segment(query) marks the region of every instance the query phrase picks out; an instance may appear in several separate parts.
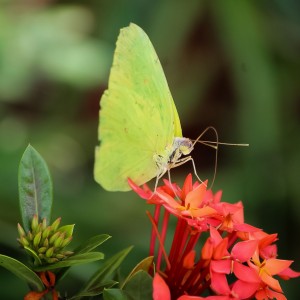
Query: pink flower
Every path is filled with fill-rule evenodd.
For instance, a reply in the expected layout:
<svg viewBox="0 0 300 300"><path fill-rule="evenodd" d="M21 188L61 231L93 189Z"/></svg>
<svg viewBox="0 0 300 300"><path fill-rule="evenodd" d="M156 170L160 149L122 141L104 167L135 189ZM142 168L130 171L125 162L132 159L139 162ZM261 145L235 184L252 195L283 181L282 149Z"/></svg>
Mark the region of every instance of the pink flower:
<svg viewBox="0 0 300 300"><path fill-rule="evenodd" d="M222 191L213 194L212 190L207 190L207 181L193 183L191 173L186 178L182 188L165 180L163 186L158 186L154 194L146 184L142 188L137 186L129 179L128 181L133 190L150 204L155 205L155 210L153 216L148 211L147 214L152 224L152 231L150 245L150 255L154 255L156 260L153 284L153 299L158 300L162 299L195 300L207 299L212 300L249 299L254 297L259 300L276 298L280 300L287 299L283 296L279 281L273 277L277 275L283 279L299 277L300 273L290 269L291 261L277 259L277 247L275 243L277 239L277 234L268 234L257 228L244 222L244 208L241 201L234 204L221 201ZM177 219L177 224L174 232L168 230L169 219L172 217ZM171 234L171 246L166 250L165 242L167 234ZM208 292L211 296L203 297Z"/></svg>

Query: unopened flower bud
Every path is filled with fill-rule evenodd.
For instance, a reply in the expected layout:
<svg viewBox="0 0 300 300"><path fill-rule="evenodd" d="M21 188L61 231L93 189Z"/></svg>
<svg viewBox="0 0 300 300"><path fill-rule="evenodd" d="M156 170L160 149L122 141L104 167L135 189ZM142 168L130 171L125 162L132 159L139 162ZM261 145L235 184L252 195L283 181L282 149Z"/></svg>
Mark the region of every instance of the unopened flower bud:
<svg viewBox="0 0 300 300"><path fill-rule="evenodd" d="M27 239L30 241L32 241L34 237L33 236L32 232L30 230L27 235Z"/></svg>
<svg viewBox="0 0 300 300"><path fill-rule="evenodd" d="M49 241L47 237L43 242L43 246L48 248L49 244Z"/></svg>
<svg viewBox="0 0 300 300"><path fill-rule="evenodd" d="M56 255L56 258L60 260L65 258L65 255L59 253L59 254Z"/></svg>
<svg viewBox="0 0 300 300"><path fill-rule="evenodd" d="M51 227L49 226L43 230L42 237L44 239L48 238L49 235L51 231Z"/></svg>
<svg viewBox="0 0 300 300"><path fill-rule="evenodd" d="M67 225L60 227L61 218L57 218L52 224L53 225L48 226L45 218L38 224L38 216L34 215L31 222L31 231L26 232L20 224L17 225L19 235L18 242L26 249L28 254L32 256L34 260L34 264L43 265L43 263L54 263L67 257L73 254L71 251L67 252L63 252L63 247L69 244L72 239L71 234L72 236L74 225Z"/></svg>
<svg viewBox="0 0 300 300"><path fill-rule="evenodd" d="M22 236L21 238L20 236L19 242L24 246L29 246L29 243L26 238Z"/></svg>
<svg viewBox="0 0 300 300"><path fill-rule="evenodd" d="M33 243L34 247L38 247L41 240L42 234L41 232L38 232L34 238Z"/></svg>
<svg viewBox="0 0 300 300"><path fill-rule="evenodd" d="M61 218L60 217L58 218L52 223L51 228L52 232L55 232L59 226L61 221Z"/></svg>
<svg viewBox="0 0 300 300"><path fill-rule="evenodd" d="M49 264L55 263L59 261L57 258L48 258L46 259Z"/></svg>
<svg viewBox="0 0 300 300"><path fill-rule="evenodd" d="M54 247L59 248L60 248L62 243L63 243L65 235L63 232L62 234L60 234L56 240L54 242Z"/></svg>
<svg viewBox="0 0 300 300"><path fill-rule="evenodd" d="M48 249L45 254L47 258L53 257L52 256L54 252L54 247L52 247Z"/></svg>
<svg viewBox="0 0 300 300"><path fill-rule="evenodd" d="M204 244L203 248L202 246L201 255L202 259L207 260L211 259L213 254L214 245L212 239L210 238L208 238Z"/></svg>
<svg viewBox="0 0 300 300"><path fill-rule="evenodd" d="M39 225L38 220L38 216L36 215L34 215L32 219L31 226L32 231L33 233L37 232L38 227Z"/></svg>
<svg viewBox="0 0 300 300"><path fill-rule="evenodd" d="M61 248L63 248L67 246L72 240L72 236L68 236L70 237L65 238L61 245Z"/></svg>
<svg viewBox="0 0 300 300"><path fill-rule="evenodd" d="M50 237L49 242L50 245L53 245L55 240L59 237L61 233L60 232L56 232L53 236Z"/></svg>
<svg viewBox="0 0 300 300"><path fill-rule="evenodd" d="M43 218L41 225L42 224L41 228L42 226L42 230L45 230L47 226L47 222L46 218Z"/></svg>
<svg viewBox="0 0 300 300"><path fill-rule="evenodd" d="M18 232L20 237L27 235L26 234L22 226L18 223L17 228L18 228Z"/></svg>
<svg viewBox="0 0 300 300"><path fill-rule="evenodd" d="M38 252L41 253L45 253L47 249L47 247L42 247L38 249Z"/></svg>

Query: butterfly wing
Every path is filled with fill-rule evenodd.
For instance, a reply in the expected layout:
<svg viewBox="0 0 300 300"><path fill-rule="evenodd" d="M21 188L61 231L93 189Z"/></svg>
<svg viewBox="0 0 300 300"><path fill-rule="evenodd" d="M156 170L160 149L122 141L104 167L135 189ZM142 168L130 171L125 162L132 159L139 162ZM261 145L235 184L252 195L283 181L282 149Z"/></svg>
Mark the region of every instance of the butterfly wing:
<svg viewBox="0 0 300 300"><path fill-rule="evenodd" d="M142 184L157 176L157 167L153 157L155 153L163 155L166 147L172 145L174 134L182 136L180 123L177 111L174 103L162 68L154 48L145 32L134 23L122 29L118 38L109 80L108 89L104 93L100 101L101 109L99 115L100 119L98 131L100 146L96 147L94 174L95 179L103 188L113 191L125 191L130 189L127 182L128 176L137 184Z"/></svg>

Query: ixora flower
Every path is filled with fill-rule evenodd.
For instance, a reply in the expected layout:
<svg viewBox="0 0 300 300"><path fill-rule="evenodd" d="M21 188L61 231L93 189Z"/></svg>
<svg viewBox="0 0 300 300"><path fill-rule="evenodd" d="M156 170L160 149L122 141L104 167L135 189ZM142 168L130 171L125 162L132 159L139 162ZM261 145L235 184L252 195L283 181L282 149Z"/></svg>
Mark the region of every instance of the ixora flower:
<svg viewBox="0 0 300 300"><path fill-rule="evenodd" d="M55 274L49 271L45 271L47 272L43 272L39 273L39 277L40 277L45 287L45 290L41 292L30 291L26 296L25 294L24 300L41 300L47 294L51 294L53 300L58 300L58 293L55 289L55 280L56 282Z"/></svg>
<svg viewBox="0 0 300 300"><path fill-rule="evenodd" d="M221 190L214 195L211 190L207 190L207 181L201 183L197 182L193 183L191 173L186 178L182 188L165 180L163 186L158 186L154 194L147 185L140 187L129 179L128 181L131 187L139 196L155 206L154 214L146 212L153 226L150 243L150 254L155 256L155 272L153 282L153 300L159 300L163 299L194 300L206 299L213 300L245 299L277 299L282 300L286 299L278 281L274 276L278 276L285 280L300 276L300 272L296 272L289 268L293 261L277 259L277 248L275 243L277 239L277 234L267 234L262 230L244 222L244 214L242 201L234 204L221 201L222 194ZM174 232L169 233L168 228L170 216L177 218L177 224ZM170 248L166 249L165 242L167 234L171 234L172 242Z"/></svg>

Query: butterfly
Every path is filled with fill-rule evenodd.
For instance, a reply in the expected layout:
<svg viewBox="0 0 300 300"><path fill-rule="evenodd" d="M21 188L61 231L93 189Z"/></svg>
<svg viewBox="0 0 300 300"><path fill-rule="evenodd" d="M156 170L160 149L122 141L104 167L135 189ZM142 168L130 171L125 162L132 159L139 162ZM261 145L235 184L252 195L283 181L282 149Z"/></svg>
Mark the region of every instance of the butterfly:
<svg viewBox="0 0 300 300"><path fill-rule="evenodd" d="M183 137L179 116L174 102L162 67L155 50L147 34L136 24L131 23L128 27L122 28L118 37L109 78L108 89L103 93L100 102L98 135L100 143L95 150L94 178L103 188L109 191L125 191L130 190L127 180L129 178L138 185L145 183L156 177L156 186L159 179L172 168L191 160L195 169L194 161L189 155L195 146L191 139Z"/></svg>

